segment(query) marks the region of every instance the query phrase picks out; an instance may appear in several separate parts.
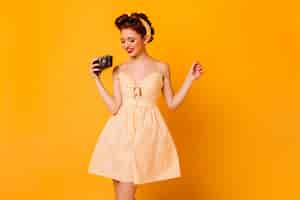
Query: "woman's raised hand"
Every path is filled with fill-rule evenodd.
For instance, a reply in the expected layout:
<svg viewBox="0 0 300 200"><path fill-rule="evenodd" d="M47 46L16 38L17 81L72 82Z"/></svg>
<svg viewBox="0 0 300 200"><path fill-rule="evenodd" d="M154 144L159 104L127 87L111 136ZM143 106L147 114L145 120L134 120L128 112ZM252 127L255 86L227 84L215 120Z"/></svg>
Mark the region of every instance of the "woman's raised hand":
<svg viewBox="0 0 300 200"><path fill-rule="evenodd" d="M202 66L198 61L194 61L189 71L187 76L188 76L187 78L193 81L194 80L198 79L203 72L203 70Z"/></svg>

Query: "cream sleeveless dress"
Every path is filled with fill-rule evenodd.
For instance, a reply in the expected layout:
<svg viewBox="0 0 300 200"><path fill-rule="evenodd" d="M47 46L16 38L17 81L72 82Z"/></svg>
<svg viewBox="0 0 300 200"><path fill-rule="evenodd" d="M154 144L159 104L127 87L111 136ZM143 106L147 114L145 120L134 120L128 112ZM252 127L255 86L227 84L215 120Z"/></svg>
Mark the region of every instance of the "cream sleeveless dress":
<svg viewBox="0 0 300 200"><path fill-rule="evenodd" d="M141 184L174 178L181 177L181 173L178 155L175 144L165 121L156 103L157 99L161 94L161 89L163 85L163 74L158 71L151 72L142 80L137 83L125 72L119 71L118 76L120 83L122 98L122 104L117 114L111 115L101 132L93 151L88 170L88 174L94 174L118 180L124 182L132 182L135 184Z"/></svg>

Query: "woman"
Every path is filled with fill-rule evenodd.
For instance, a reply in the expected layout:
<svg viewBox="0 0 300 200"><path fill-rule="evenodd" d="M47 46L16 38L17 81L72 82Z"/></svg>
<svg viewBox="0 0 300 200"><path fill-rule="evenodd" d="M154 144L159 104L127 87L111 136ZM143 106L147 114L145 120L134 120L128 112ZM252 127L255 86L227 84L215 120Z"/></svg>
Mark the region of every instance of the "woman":
<svg viewBox="0 0 300 200"><path fill-rule="evenodd" d="M186 77L185 81L179 91L174 96L171 84L169 65L166 62L160 61L150 56L146 49L146 45L153 40L154 30L151 23L146 15L142 13L132 13L131 15L125 14L120 16L115 20L115 24L120 31L121 37L121 46L128 53L129 57L128 61L113 68L112 72L113 82L113 97L107 92L96 72L95 66L92 59L90 71L95 80L101 96L108 107L112 114L102 130L92 156L89 168L89 173L103 176L111 178L114 184L116 200L133 200L137 189L137 185L146 183L180 177L181 175L178 154L173 139L156 103L156 100L163 91L164 97L168 108L175 110L183 100L188 91L191 86L192 82L198 78L202 72L201 66L198 62L194 62Z"/></svg>

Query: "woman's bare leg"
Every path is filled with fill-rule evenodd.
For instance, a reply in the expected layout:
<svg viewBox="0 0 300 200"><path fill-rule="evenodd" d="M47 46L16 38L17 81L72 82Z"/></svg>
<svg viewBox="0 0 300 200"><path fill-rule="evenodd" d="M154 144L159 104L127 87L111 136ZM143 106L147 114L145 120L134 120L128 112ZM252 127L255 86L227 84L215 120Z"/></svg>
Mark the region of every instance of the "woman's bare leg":
<svg viewBox="0 0 300 200"><path fill-rule="evenodd" d="M120 181L116 180L117 179L112 179L114 187L115 198L118 199L117 194L117 188Z"/></svg>
<svg viewBox="0 0 300 200"><path fill-rule="evenodd" d="M134 184L130 182L121 182L117 180L113 179L114 188L116 199L117 200L136 200L135 195L137 189L137 185Z"/></svg>

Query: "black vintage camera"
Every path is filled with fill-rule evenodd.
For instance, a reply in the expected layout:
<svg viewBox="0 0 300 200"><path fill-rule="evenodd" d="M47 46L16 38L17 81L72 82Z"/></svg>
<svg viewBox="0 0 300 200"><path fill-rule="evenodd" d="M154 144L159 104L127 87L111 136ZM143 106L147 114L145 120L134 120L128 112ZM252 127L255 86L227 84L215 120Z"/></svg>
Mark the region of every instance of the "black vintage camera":
<svg viewBox="0 0 300 200"><path fill-rule="evenodd" d="M95 69L99 69L99 71L94 71L94 73L98 76L103 70L112 66L113 58L111 55L107 54L107 55L102 56L95 60L92 64L98 64L92 68Z"/></svg>

